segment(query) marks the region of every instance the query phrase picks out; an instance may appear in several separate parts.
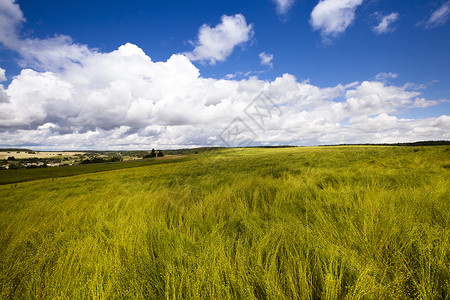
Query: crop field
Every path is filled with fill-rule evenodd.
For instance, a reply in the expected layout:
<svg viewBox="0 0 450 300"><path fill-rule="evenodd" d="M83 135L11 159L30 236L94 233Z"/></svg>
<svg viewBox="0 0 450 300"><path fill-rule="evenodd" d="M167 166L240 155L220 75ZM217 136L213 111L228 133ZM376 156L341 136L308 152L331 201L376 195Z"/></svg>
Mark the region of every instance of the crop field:
<svg viewBox="0 0 450 300"><path fill-rule="evenodd" d="M25 182L4 181L0 188L0 299L450 299L450 146L408 147L366 146L260 149L228 149L206 152L181 159L112 170L103 170L66 177L48 174L40 179L35 173Z"/></svg>
<svg viewBox="0 0 450 300"><path fill-rule="evenodd" d="M69 156L74 156L80 154L85 154L85 152L70 152L62 151L64 152L48 151L43 151L30 153L30 151L0 151L0 159L5 159L9 157L9 156L13 156L17 159L36 158L52 158L62 156L60 157Z"/></svg>

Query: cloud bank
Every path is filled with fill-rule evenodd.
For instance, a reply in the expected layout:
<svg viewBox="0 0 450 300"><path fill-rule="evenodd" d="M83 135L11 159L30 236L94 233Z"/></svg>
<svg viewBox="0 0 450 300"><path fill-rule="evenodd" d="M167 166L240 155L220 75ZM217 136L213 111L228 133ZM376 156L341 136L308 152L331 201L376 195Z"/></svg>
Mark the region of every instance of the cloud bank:
<svg viewBox="0 0 450 300"><path fill-rule="evenodd" d="M201 77L199 71L185 55L175 54L166 61L154 62L138 46L128 43L111 52L105 53L93 52L80 60L80 64L71 65L58 72L23 69L4 91L8 100L0 102L0 145L71 149L171 148L210 145L223 145L220 134L237 118L242 119L255 134L254 145L279 144L304 145L365 142L394 142L449 138L450 116L444 115L436 118L420 119L404 119L398 116L404 110L440 104L435 101L424 99L418 91L408 90L407 86L391 86L379 81L366 81L324 88L313 85L306 81L298 81L293 75L285 74L272 81L261 80L256 77L239 80L227 80ZM262 90L283 113L281 117L275 114L265 120L265 127L261 128L243 111L259 106L252 101Z"/></svg>
<svg viewBox="0 0 450 300"><path fill-rule="evenodd" d="M58 35L48 39L27 38L22 40L17 32L24 19L14 1L1 1L1 13L9 17L0 19L0 43L22 55L22 71L12 79L8 86L0 85L0 146L5 147L28 147L36 149L134 149L191 147L209 145L237 145L223 134L237 119L245 125L241 134L252 133L253 145L314 145L319 144L400 142L435 139L449 139L450 116L444 114L438 117L415 119L402 118L402 112L440 104L440 102L424 98L420 92L405 86L388 85L384 80L395 75L390 73L382 75L374 80L339 84L333 87L320 87L299 79L288 73L271 80L264 80L254 77L238 80L232 76L227 79L204 78L192 61L198 60L212 63L225 60L235 46L248 40L252 33L252 26L247 24L243 16L222 17L222 21L215 27L201 26L196 48L190 53L172 55L167 61L154 61L137 45L127 43L110 52L103 52L73 42L70 37ZM215 49L213 41L220 38L231 40L227 50L224 45ZM270 101L262 103L255 100L262 90ZM5 70L0 67L0 82L6 81ZM270 113L274 109L279 113Z"/></svg>

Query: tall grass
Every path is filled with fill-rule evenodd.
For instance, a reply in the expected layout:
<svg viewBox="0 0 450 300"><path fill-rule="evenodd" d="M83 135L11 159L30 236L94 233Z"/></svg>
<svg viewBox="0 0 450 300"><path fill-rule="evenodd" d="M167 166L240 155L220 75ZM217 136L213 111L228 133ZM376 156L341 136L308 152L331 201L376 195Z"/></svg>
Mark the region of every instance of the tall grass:
<svg viewBox="0 0 450 300"><path fill-rule="evenodd" d="M199 155L194 159L171 164L150 166L0 186L0 299L315 299L450 299L450 147L439 147L327 147L276 149L242 149L222 150L213 155L207 153Z"/></svg>

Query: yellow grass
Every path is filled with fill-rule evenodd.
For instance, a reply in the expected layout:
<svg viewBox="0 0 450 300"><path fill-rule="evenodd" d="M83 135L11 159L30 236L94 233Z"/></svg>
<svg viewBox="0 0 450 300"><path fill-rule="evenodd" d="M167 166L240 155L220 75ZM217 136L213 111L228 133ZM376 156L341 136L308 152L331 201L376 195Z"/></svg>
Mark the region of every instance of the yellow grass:
<svg viewBox="0 0 450 300"><path fill-rule="evenodd" d="M450 146L439 147L366 147L266 149L232 149L202 154L172 164L161 164L61 178L41 180L0 186L0 299L448 299L450 294Z"/></svg>

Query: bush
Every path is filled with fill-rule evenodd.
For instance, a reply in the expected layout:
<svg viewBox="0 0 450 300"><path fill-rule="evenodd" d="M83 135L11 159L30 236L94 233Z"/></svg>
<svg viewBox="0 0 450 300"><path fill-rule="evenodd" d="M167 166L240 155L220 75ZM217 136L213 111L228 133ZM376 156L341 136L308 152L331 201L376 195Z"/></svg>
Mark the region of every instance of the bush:
<svg viewBox="0 0 450 300"><path fill-rule="evenodd" d="M117 156L113 156L115 157L111 157L108 161L109 162L117 162L122 161L122 158Z"/></svg>

